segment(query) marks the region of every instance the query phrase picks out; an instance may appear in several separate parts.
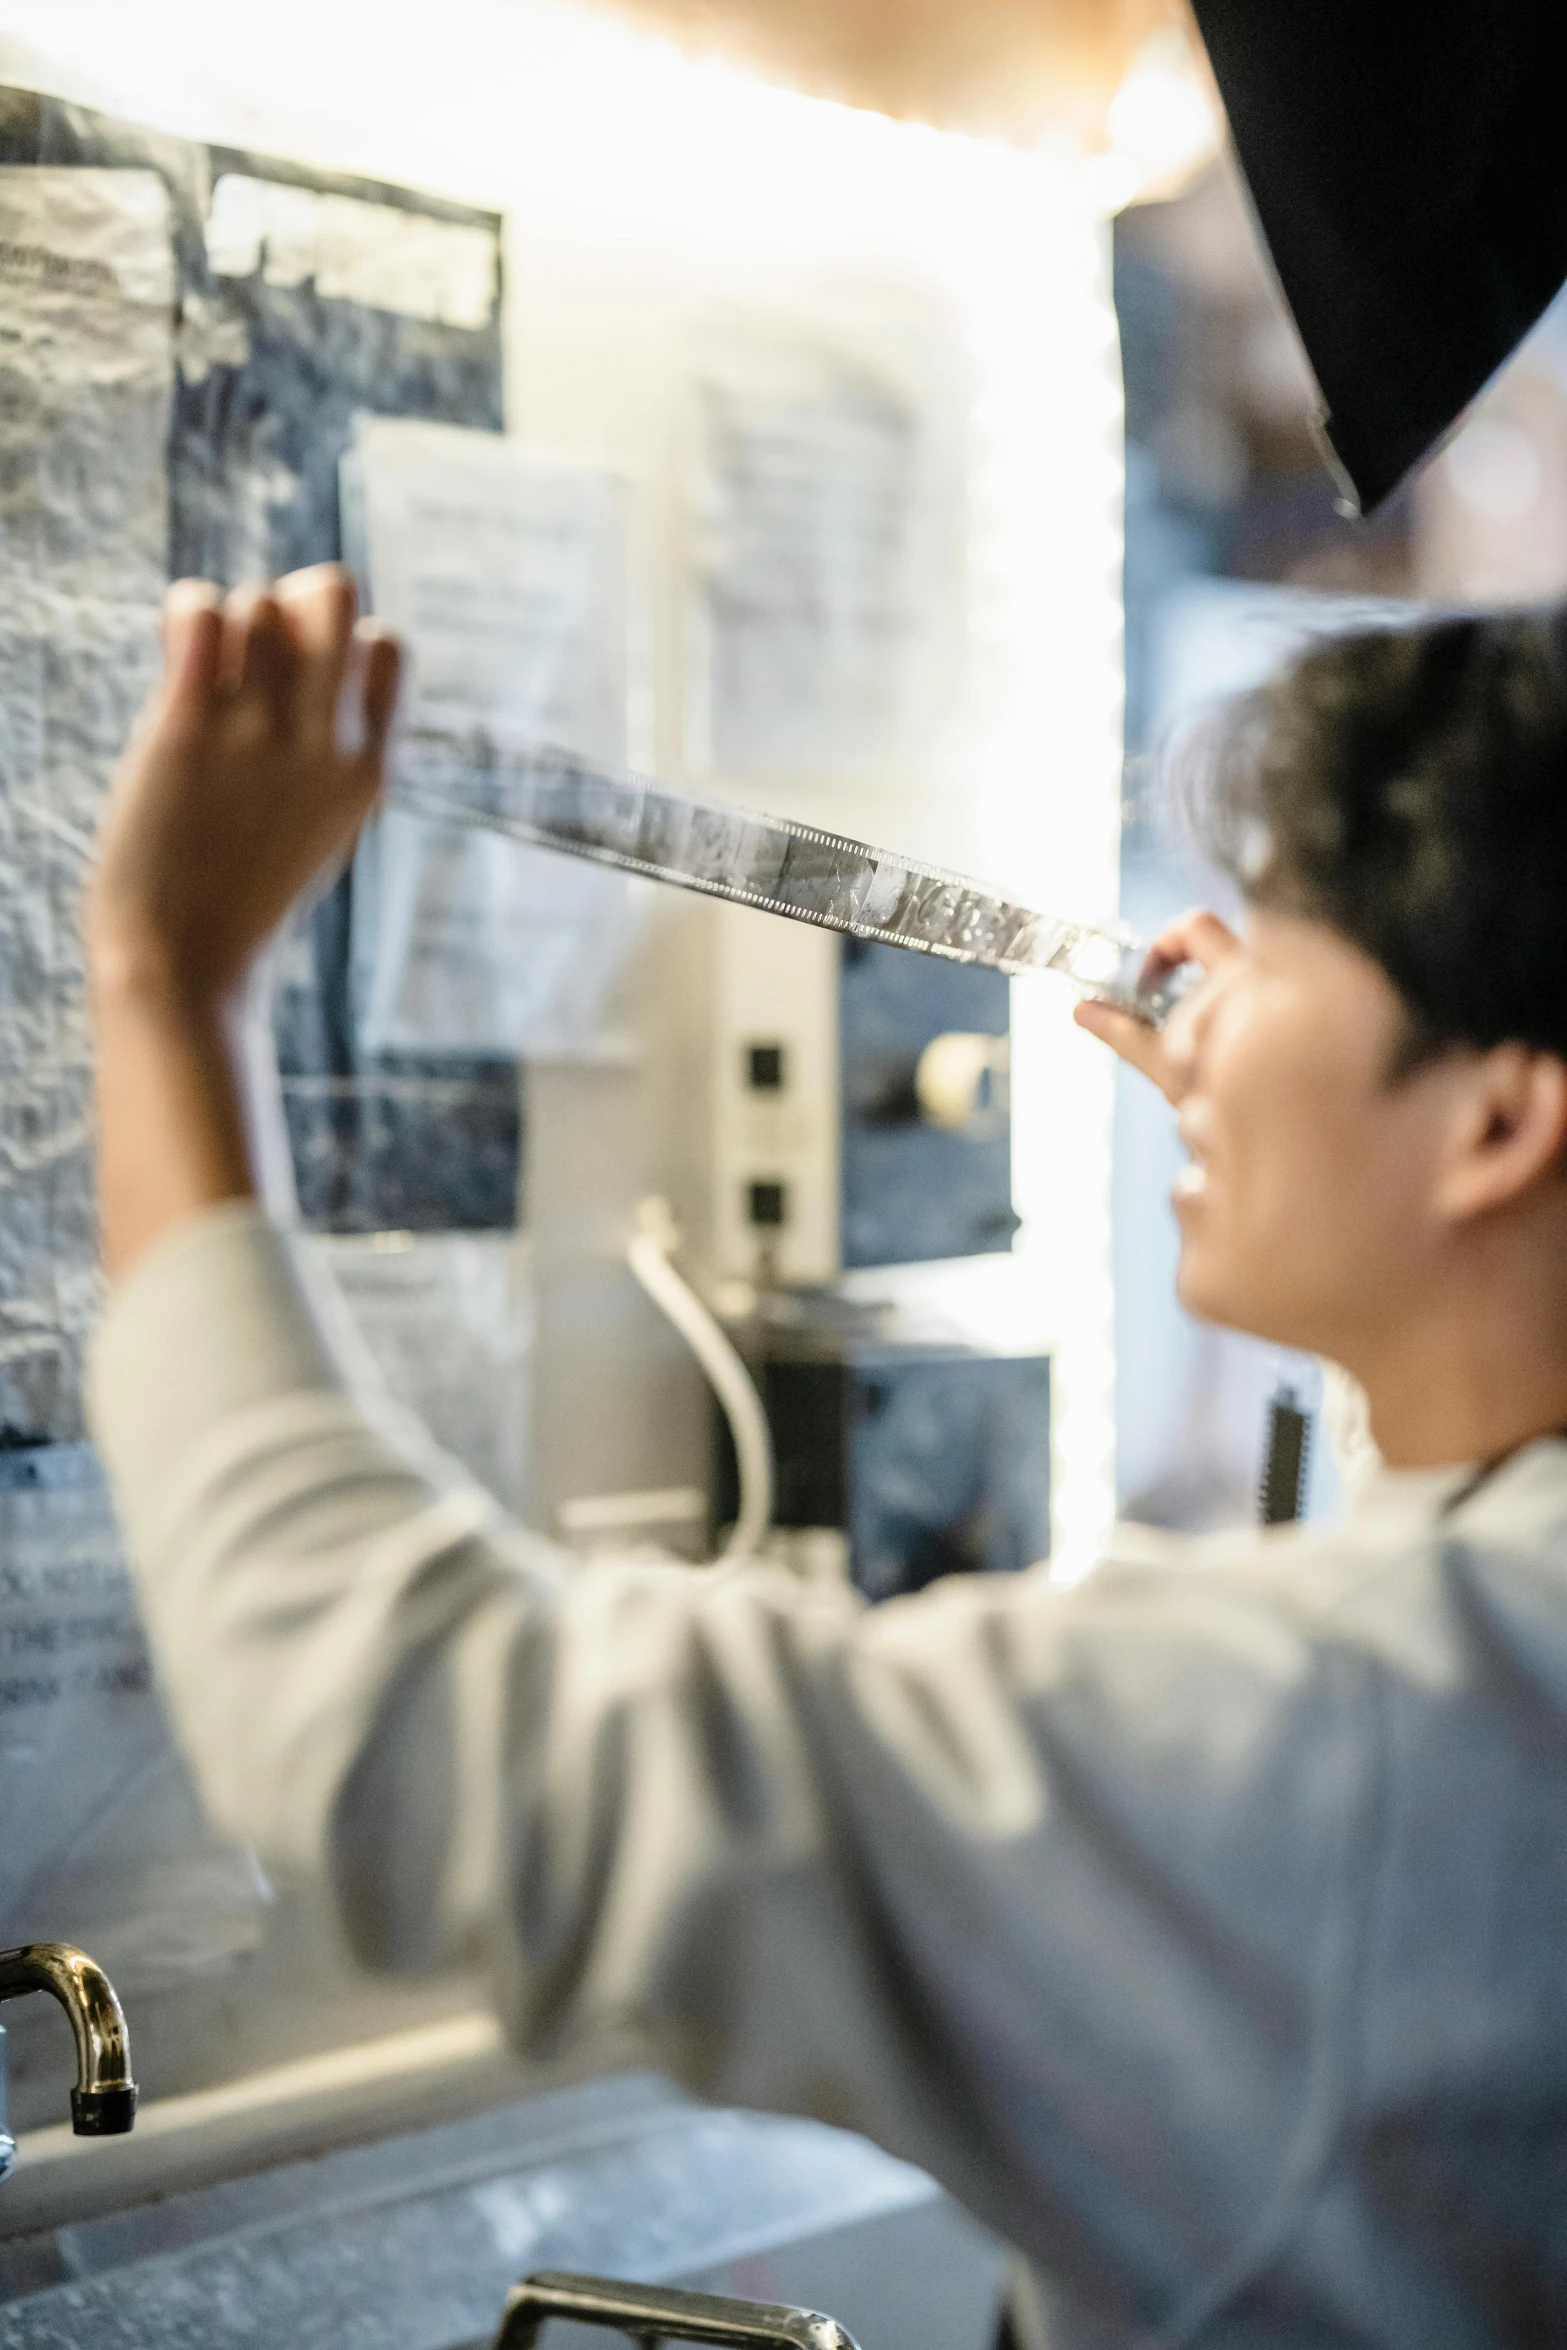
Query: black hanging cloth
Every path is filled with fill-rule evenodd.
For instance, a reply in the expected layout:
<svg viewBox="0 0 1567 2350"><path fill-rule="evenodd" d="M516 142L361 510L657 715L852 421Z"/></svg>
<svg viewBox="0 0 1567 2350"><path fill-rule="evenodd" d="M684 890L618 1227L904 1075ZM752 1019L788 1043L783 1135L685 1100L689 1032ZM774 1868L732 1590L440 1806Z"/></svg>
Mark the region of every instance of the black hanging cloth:
<svg viewBox="0 0 1567 2350"><path fill-rule="evenodd" d="M1377 505L1455 421L1567 280L1567 0L1193 0L1272 261L1323 394L1331 450L1364 512Z"/></svg>

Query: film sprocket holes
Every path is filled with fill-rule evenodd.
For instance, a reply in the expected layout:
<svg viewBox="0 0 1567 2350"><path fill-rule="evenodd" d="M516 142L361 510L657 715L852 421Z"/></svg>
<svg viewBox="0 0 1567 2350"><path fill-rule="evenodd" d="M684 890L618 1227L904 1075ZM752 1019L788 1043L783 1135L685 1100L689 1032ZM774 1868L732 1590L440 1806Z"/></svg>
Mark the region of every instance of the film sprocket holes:
<svg viewBox="0 0 1567 2350"><path fill-rule="evenodd" d="M840 932L1007 972L1054 971L1086 994L1162 1024L1180 993L1169 977L1143 986L1144 946L1119 924L1077 924L1016 904L970 878L815 827L676 792L629 773L616 773L549 745L504 740L483 728L447 732L420 725L398 738L390 803L430 818L491 829L501 834Z"/></svg>

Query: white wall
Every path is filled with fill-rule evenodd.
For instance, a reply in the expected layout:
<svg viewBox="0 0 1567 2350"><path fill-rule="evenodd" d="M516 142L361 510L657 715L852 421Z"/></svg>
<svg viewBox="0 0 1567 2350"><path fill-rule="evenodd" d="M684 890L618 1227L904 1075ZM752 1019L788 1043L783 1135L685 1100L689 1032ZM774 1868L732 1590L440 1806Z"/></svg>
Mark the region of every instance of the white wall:
<svg viewBox="0 0 1567 2350"><path fill-rule="evenodd" d="M427 185L508 211L510 425L530 440L614 461L634 483L635 568L647 629L639 743L671 777L682 773L681 670L686 653L680 453L682 386L695 322L716 299L847 312L889 301L929 306L949 320L969 502L963 603L969 680L960 708L925 762L852 778L767 779L779 807L983 872L1054 910L1099 917L1115 907L1120 687L1118 382L1104 234L1088 173L1062 151L1026 156L771 91L606 20L539 0L274 1L264 16L184 0L0 0L0 74L176 131ZM1077 1554L1111 1512L1114 1470L1108 1065L1070 1026L1067 991L1048 980L1016 990L1016 1191L1024 1222L1005 1313L1057 1347L1056 1541ZM571 1102L580 1092L599 1174L647 1158L624 1138L645 1121L634 1073L552 1074L535 1107L557 1121L548 1161L570 1165ZM650 1411L629 1451L654 1452L661 1396L689 1436L692 1402L659 1359L638 1406L625 1361L650 1343L640 1307L627 1301L601 1326L621 1383L615 1417ZM576 1218L589 1253L603 1247L630 1204L617 1174Z"/></svg>

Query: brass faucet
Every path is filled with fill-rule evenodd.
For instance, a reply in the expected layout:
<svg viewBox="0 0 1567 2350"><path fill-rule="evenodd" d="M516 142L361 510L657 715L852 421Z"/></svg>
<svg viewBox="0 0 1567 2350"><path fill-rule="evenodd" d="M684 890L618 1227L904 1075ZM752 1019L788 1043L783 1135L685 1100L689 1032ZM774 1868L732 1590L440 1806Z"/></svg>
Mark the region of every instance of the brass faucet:
<svg viewBox="0 0 1567 2350"><path fill-rule="evenodd" d="M36 1991L48 1991L67 2012L76 2044L78 2080L71 2093L72 2128L80 2136L122 2135L132 2130L138 2093L131 2074L127 2028L119 2000L104 1971L84 1952L67 1944L35 1943L0 1952L0 2003Z"/></svg>

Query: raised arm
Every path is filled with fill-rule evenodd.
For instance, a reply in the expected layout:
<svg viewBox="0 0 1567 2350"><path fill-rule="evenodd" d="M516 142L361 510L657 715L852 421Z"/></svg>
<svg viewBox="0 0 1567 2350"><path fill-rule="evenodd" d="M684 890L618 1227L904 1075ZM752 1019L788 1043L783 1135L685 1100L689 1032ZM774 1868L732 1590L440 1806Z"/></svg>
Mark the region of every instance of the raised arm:
<svg viewBox="0 0 1567 2350"><path fill-rule="evenodd" d="M375 1965L412 1968L482 1951L517 2041L533 2051L628 2027L688 2081L732 2100L823 2112L914 2158L1078 2292L1176 2332L1289 2195L1315 2094L1319 2053L1347 1998L1368 1853L1365 1669L1324 1655L1291 1577L1183 1571L1178 1556L1126 1560L1063 1596L1045 1574L960 1578L879 1610L759 1567L715 1576L630 1563L577 1574L345 1376L291 1247L254 1205L234 1032L240 997L266 937L322 861L342 853L378 790L396 655L354 645L348 588L332 573L221 608L204 590L177 593L169 620L169 679L126 761L106 827L91 917L111 1307L94 1345L91 1415L125 1525L162 1683L213 1812L270 1863L328 1881L359 1952Z"/></svg>

